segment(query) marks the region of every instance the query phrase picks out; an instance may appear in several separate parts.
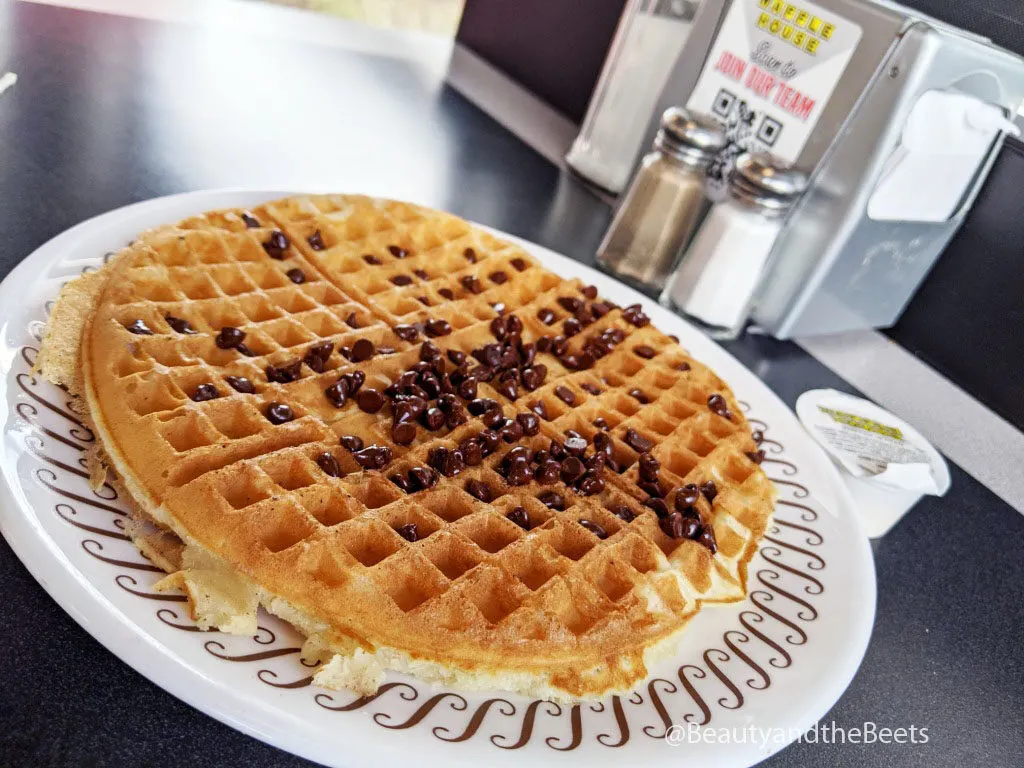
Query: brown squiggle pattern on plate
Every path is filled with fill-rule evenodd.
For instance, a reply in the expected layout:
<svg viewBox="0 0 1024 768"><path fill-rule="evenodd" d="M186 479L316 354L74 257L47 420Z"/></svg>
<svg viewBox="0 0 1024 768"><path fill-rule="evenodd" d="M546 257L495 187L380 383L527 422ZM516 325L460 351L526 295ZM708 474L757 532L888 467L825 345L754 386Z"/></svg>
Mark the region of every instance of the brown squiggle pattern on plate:
<svg viewBox="0 0 1024 768"><path fill-rule="evenodd" d="M485 739L502 750L516 750L534 742L538 729L545 734L541 742L554 751L571 752L586 742L617 750L627 746L637 733L660 740L674 723L706 725L714 721L716 710L741 710L747 698L771 687L774 672L794 665L794 657L787 647L801 647L809 640L805 627L819 618L812 600L826 590L818 575L826 569L826 561L815 549L825 543L822 533L814 527L819 514L810 504L810 489L792 478L801 474L798 465L783 457L784 445L766 436L763 441L766 470L774 468L785 477L772 477L782 495L760 553L762 568L751 567L753 586L736 627L723 632L718 645L702 650L698 662L679 665L672 680L655 676L628 697L614 696L603 702L566 706L540 700L519 703L499 696L472 703L459 693L436 690L422 683L387 682L373 695L346 700L343 694L318 690L309 699L322 709L340 713L369 709L375 725L393 731L424 729L441 742L456 744ZM152 592L143 580L144 574L162 572L127 544L117 492L107 484L94 493L87 484L88 473L53 453L53 448L83 454L95 440L63 393L30 374L38 350L27 346L20 351L26 369L14 377L23 397L13 407L13 414L25 425L24 440L27 451L38 463L31 476L60 499L53 508L55 516L84 535L77 543L87 554L115 570L114 584L135 598L162 604L153 615L163 626L200 635L206 652L225 663L254 664L256 680L278 691L312 688L314 663L300 661L298 646L271 647L278 640L273 630L262 626L251 640L259 650L236 651L195 626L185 611L169 605L187 602L183 594ZM268 668L264 663L294 657L294 672ZM110 515L101 525L78 512L86 508ZM770 426L758 419L749 419L753 427L767 433ZM466 713L460 724L451 722L452 713Z"/></svg>

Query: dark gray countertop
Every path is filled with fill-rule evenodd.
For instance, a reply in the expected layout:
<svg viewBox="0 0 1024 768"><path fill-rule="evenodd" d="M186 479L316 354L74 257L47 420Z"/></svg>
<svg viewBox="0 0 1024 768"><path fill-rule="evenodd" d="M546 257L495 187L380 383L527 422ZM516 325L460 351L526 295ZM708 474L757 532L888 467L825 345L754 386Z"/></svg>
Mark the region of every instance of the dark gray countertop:
<svg viewBox="0 0 1024 768"><path fill-rule="evenodd" d="M610 215L608 207L448 88L434 89L414 65L393 59L308 47L268 37L201 33L197 28L15 3L4 28L0 65L19 73L18 85L0 100L0 276L49 238L86 217L148 197L212 186L334 186L351 190L390 188L589 262ZM915 746L792 745L765 766L942 766L1019 764L1024 739L1024 667L1022 663L1024 518L954 466L953 487L945 499L926 499L874 548L878 580L877 624L864 663L848 691L825 718L848 728L871 720L881 726L927 727L931 742ZM236 732L163 692L99 645L52 601L0 539L0 766L297 766L310 764ZM728 347L790 405L809 387L852 388L793 345L750 336ZM258 73L284 67L302 86L276 91Z"/></svg>

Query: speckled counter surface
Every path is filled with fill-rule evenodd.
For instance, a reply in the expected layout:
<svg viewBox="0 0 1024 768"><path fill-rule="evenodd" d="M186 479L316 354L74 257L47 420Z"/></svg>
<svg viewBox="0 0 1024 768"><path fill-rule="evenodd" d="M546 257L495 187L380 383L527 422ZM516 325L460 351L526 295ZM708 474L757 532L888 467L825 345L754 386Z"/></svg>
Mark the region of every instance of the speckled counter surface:
<svg viewBox="0 0 1024 768"><path fill-rule="evenodd" d="M360 190L388 190L513 233L587 262L610 218L609 208L458 96L403 61L239 35L220 41L233 57L205 57L201 68L180 65L201 58L211 43L190 27L18 4L7 11L2 66L19 73L18 86L0 100L0 174L1 276L43 242L84 218L140 199L203 187L278 184ZM928 728L927 745L794 744L764 764L770 766L1007 766L1019 764L1024 737L1024 668L1021 649L1024 597L1024 518L955 466L952 487L945 499L925 499L874 547L878 581L877 619L867 657L848 691L824 719L848 728L872 722L879 726ZM223 726L162 691L99 645L52 601L0 539L0 766L288 766L311 765ZM796 346L762 338L745 338L728 348L791 405L802 391L817 387L853 390ZM264 94L243 76L248 66L286 66L304 85L293 93ZM204 105L198 114L181 114L186 103ZM225 81L245 95L226 99ZM298 143L283 145L314 118Z"/></svg>

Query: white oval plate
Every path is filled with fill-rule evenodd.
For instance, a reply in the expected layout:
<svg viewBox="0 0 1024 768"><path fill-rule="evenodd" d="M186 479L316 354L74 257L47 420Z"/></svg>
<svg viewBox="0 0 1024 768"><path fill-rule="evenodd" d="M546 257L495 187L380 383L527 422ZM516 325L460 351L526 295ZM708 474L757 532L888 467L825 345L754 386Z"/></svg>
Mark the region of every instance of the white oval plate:
<svg viewBox="0 0 1024 768"><path fill-rule="evenodd" d="M844 692L865 652L874 616L875 580L870 550L835 471L782 402L746 368L682 320L613 279L539 246L521 243L554 272L583 279L620 304L640 302L660 329L672 334L731 384L753 425L766 433L764 466L781 491L774 522L750 568L750 593L745 602L702 610L687 631L676 655L653 668L652 678L630 695L572 707L518 697L443 690L393 672L375 697L317 690L297 655L301 639L288 625L261 613L259 633L251 639L197 631L180 595L153 594L150 587L161 574L138 554L122 531L124 503L111 488L90 491L82 457L94 438L77 420L64 392L30 375L47 309L64 281L100 264L105 254L121 247L142 230L215 208L255 205L285 192L222 190L177 195L136 204L86 221L52 240L23 261L0 286L2 358L0 529L31 573L69 614L110 650L167 691L225 723L280 748L331 766L373 765L384 759L400 759L424 766L480 765L521 766L525 761L567 765L658 765L747 766L766 758L812 726Z"/></svg>

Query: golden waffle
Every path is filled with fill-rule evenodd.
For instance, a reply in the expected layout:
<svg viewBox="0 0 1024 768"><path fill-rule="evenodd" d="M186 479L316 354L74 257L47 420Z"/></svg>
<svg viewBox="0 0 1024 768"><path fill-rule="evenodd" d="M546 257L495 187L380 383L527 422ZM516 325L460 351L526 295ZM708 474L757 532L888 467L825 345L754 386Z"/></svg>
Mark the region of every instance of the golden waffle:
<svg viewBox="0 0 1024 768"><path fill-rule="evenodd" d="M589 697L627 689L646 675L645 655L680 631L704 602L734 601L745 595L746 566L771 515L773 489L760 467L756 443L727 385L649 323L638 307L621 309L597 300L594 290L547 272L526 252L455 217L408 204L353 196L312 196L283 199L250 211L217 211L145 233L88 282L66 289L52 319L41 363L48 376L81 391L112 468L144 513L185 542L184 554L174 549L172 584L185 587L201 625L251 632L258 603L300 627L325 663L316 682L372 692L389 667L446 682L563 698ZM365 375L360 392L385 390L423 359L425 338L442 351L435 373L455 371L462 352L471 365L504 336L507 373L477 384L475 396L498 403L483 412L454 394L432 430L418 424L395 427L401 404L368 413L358 396L337 397L339 378ZM451 453L485 429L485 420L502 436L495 451L457 472ZM388 465L373 468L374 451L355 452L359 445L390 449ZM309 352L326 340L334 344L329 354ZM540 339L530 366L521 363Z"/></svg>

